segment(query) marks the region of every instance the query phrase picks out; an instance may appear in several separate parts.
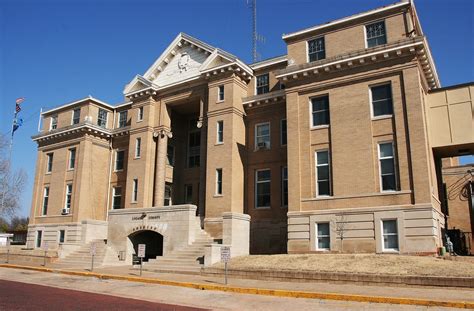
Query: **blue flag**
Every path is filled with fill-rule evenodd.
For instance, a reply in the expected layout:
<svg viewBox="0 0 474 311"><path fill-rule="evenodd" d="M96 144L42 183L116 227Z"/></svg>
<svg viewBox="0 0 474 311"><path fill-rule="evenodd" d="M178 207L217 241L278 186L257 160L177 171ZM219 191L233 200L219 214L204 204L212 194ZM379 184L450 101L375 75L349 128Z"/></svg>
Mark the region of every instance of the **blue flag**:
<svg viewBox="0 0 474 311"><path fill-rule="evenodd" d="M13 124L12 135L12 137L14 133L21 125L22 127L23 121L23 119L21 118L19 119L14 119Z"/></svg>

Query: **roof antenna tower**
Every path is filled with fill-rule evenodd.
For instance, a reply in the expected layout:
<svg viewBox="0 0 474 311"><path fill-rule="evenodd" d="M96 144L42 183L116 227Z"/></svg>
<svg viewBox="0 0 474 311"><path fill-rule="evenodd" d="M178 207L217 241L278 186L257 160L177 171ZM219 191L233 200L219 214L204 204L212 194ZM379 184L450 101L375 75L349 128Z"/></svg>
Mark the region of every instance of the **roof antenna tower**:
<svg viewBox="0 0 474 311"><path fill-rule="evenodd" d="M257 0L247 0L247 4L252 11L252 56L253 62L257 62L260 58L261 55L257 52L257 46L258 42L265 43L265 38L257 33Z"/></svg>

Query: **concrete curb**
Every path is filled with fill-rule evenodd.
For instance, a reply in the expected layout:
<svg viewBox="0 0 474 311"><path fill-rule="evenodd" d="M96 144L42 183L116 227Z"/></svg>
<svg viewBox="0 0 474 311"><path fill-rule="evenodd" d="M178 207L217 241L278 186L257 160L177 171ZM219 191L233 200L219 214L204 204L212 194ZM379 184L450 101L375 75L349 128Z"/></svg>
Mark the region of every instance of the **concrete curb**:
<svg viewBox="0 0 474 311"><path fill-rule="evenodd" d="M445 307L469 309L474 309L474 302L458 301L448 301L395 297L371 296L347 294L329 293L269 289L240 287L224 285L218 285L162 280L154 278L136 277L107 274L89 272L73 271L47 268L43 267L36 267L7 264L0 264L1 268L9 268L31 270L43 272L58 273L68 275L91 277L95 277L101 279L106 279L155 284L171 286L176 286L204 290L209 290L245 294L261 295L279 297L316 299L377 303L412 305L438 307Z"/></svg>

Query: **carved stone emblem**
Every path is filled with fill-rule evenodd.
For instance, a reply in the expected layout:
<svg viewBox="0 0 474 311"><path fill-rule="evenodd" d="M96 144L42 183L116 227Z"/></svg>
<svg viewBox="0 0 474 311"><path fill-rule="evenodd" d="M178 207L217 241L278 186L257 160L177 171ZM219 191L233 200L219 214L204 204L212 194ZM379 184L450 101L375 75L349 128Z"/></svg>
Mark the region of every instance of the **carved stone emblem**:
<svg viewBox="0 0 474 311"><path fill-rule="evenodd" d="M189 62L190 56L185 52L183 53L182 53L180 58L178 62L178 66L179 70L180 73L184 71L187 71L189 66Z"/></svg>

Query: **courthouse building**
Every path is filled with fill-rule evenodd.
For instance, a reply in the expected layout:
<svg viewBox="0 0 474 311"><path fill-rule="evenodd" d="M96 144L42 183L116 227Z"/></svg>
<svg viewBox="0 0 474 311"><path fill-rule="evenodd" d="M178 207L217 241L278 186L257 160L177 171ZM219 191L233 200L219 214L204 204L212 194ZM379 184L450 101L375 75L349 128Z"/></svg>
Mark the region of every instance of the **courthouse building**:
<svg viewBox="0 0 474 311"><path fill-rule="evenodd" d="M433 254L441 246L445 222L441 184L441 159L474 153L473 112L474 83L442 88L433 58L413 4L404 1L284 35L287 54L248 65L231 54L181 32L144 74L135 76L124 88L124 103L114 106L90 96L44 112L42 131L32 139L39 144L28 238L29 247L41 247L47 241L50 248L63 247L71 252L93 241L105 241L110 254L128 262L140 243L147 243L147 257L171 257L177 252L192 248L194 255L212 256L221 245L231 245L232 255L271 253L347 252Z"/></svg>

